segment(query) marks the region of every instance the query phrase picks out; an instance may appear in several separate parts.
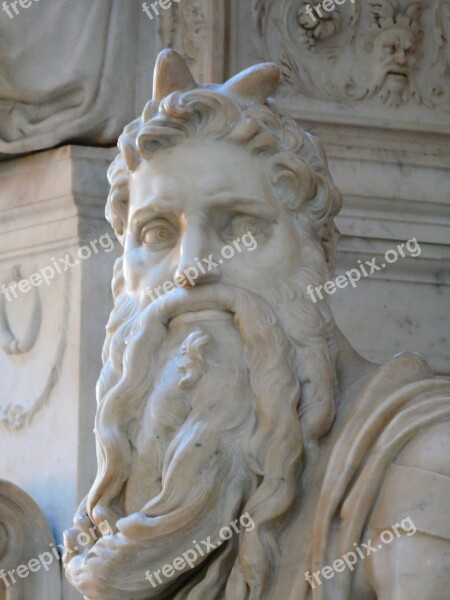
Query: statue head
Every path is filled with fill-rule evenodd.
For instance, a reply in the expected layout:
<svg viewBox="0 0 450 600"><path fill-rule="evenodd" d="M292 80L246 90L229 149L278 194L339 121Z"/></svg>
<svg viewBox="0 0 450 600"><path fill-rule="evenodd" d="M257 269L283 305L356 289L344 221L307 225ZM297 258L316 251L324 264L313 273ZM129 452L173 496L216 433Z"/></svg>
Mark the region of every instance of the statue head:
<svg viewBox="0 0 450 600"><path fill-rule="evenodd" d="M212 597L226 589L226 598L245 599L250 588L255 599L261 597L277 564L272 549L293 505L305 455L314 456L318 439L329 431L335 415L334 396L336 385L334 323L326 301L313 304L306 294L307 285L319 285L333 275L338 232L333 220L341 207L341 196L332 181L320 144L289 118L281 116L269 97L276 89L280 74L275 64L263 64L244 71L223 84L197 85L182 57L169 49L159 55L155 69L153 97L139 118L126 127L119 141L120 153L108 171L111 187L106 214L125 250L115 266L113 286L115 305L108 326L103 358L104 367L99 380L96 425L99 471L78 523L110 521L117 533L98 542L90 554L71 559L68 568L69 578L91 599L94 583L112 599L126 592L147 599L150 586L143 575L163 547L178 549L192 536L212 535L241 514L249 514L255 523L254 530L243 532L206 561L199 558L193 573L173 584L196 590L197 597ZM224 253L225 246L235 250L232 257ZM126 562L128 576L120 578Z"/></svg>
<svg viewBox="0 0 450 600"><path fill-rule="evenodd" d="M153 99L147 104L141 117L127 126L119 140L120 153L109 170L111 188L106 214L123 246L126 284L134 292L142 292L148 287L174 277L171 267L175 258L179 274L198 254L209 254L214 248L214 242L222 245L242 232L251 230L261 241L259 252L265 254L258 266L271 271L271 279L276 286L297 272L300 261L299 235L321 243L329 273L333 272L337 237L337 231L333 220L341 206L341 198L330 177L324 152L316 140L290 119L279 115L268 98L276 89L280 75L278 66L268 63L251 68L221 85L197 85L184 62L177 53L167 50L160 54L155 70ZM236 266L229 263L205 279L233 278L238 276ZM252 288L263 280L257 269L241 272ZM134 259L138 247L142 247L141 258L145 259L139 270ZM183 262L177 260L176 254L183 255ZM194 238L197 244L187 243Z"/></svg>
<svg viewBox="0 0 450 600"><path fill-rule="evenodd" d="M391 106L398 106L406 100L406 95L415 92L414 75L414 68L417 62L418 45L421 32L418 20L419 7L415 4L410 6L404 15L400 11L398 5L390 0L383 0L383 2L372 4L372 11L375 21L369 32L371 39L367 49L372 52L372 71L370 81L368 85L368 92L372 94L379 91L381 100Z"/></svg>

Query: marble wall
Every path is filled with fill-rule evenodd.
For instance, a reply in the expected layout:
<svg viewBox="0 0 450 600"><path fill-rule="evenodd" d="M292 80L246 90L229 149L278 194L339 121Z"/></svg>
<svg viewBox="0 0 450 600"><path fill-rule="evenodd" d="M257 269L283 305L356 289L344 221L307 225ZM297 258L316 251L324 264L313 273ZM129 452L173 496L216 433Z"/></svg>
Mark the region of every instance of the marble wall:
<svg viewBox="0 0 450 600"><path fill-rule="evenodd" d="M4 292L0 299L0 370L2 382L2 396L0 406L0 476L18 485L36 501L47 518L57 542L61 543L63 530L70 526L74 512L93 480L95 473L95 447L93 431L95 408L95 385L101 366L101 353L105 325L112 305L110 284L113 262L118 252L111 228L104 218L104 205L107 192L106 169L115 151L67 146L0 164L0 196L2 200L0 227L0 279ZM66 585L65 598L80 598Z"/></svg>

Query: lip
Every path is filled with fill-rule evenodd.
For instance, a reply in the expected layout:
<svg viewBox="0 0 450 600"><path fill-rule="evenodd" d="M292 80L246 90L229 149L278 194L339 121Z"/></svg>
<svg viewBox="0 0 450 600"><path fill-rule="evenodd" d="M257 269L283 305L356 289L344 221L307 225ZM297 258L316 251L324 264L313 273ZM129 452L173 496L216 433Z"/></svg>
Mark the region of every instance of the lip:
<svg viewBox="0 0 450 600"><path fill-rule="evenodd" d="M387 72L387 75L399 78L406 79L408 78L408 74L406 70L398 69L392 69Z"/></svg>

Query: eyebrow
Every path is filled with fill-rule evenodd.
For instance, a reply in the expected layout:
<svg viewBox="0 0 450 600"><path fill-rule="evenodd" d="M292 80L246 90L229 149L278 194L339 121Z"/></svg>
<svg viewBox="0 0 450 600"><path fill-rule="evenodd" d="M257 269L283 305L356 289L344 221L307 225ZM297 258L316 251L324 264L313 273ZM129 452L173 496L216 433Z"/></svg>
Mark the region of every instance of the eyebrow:
<svg viewBox="0 0 450 600"><path fill-rule="evenodd" d="M141 207L135 210L132 214L130 218L130 227L135 234L151 217L155 218L167 216L169 214L174 215L174 211L167 210L167 206L160 204L156 201L152 201L152 204Z"/></svg>
<svg viewBox="0 0 450 600"><path fill-rule="evenodd" d="M273 218L277 215L277 211L276 207L267 204L267 202L263 202L260 198L254 197L250 197L238 196L234 194L224 193L214 194L210 199L212 208L236 208L240 211L244 211L266 218Z"/></svg>
<svg viewBox="0 0 450 600"><path fill-rule="evenodd" d="M219 209L230 208L238 209L237 212L247 212L256 216L269 219L277 216L278 211L276 207L269 205L256 197L245 197L227 193L219 193L211 196L209 208ZM161 216L169 214L174 214L174 211L168 210L169 199L161 200L157 198L153 198L150 204L136 209L131 216L129 224L133 227L137 227L139 223L148 220L150 216Z"/></svg>

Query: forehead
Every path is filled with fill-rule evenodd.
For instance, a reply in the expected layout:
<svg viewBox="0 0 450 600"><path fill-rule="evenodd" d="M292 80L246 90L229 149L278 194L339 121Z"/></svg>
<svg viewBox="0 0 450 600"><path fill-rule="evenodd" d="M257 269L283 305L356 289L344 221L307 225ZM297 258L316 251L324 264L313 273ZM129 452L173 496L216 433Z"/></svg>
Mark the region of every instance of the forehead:
<svg viewBox="0 0 450 600"><path fill-rule="evenodd" d="M412 33L400 28L396 28L381 33L378 37L378 43L383 44L394 43L406 45L411 45L413 38Z"/></svg>
<svg viewBox="0 0 450 600"><path fill-rule="evenodd" d="M251 156L247 149L224 142L195 142L189 141L173 148L158 151L150 160L143 160L131 177L130 188L131 204L132 210L157 202L165 202L171 205L172 209L182 211L186 203L206 206L222 195L238 198L252 198L262 203L273 202L265 176L264 161Z"/></svg>

